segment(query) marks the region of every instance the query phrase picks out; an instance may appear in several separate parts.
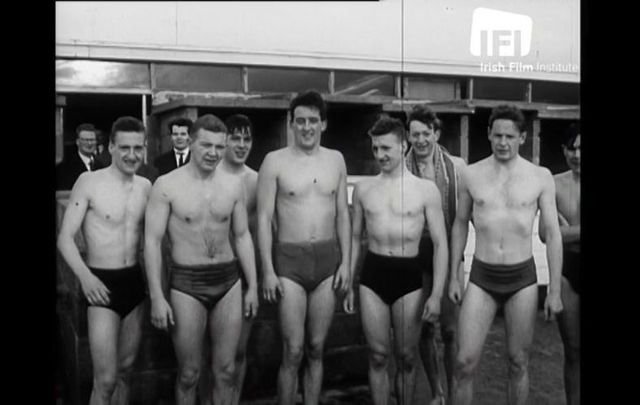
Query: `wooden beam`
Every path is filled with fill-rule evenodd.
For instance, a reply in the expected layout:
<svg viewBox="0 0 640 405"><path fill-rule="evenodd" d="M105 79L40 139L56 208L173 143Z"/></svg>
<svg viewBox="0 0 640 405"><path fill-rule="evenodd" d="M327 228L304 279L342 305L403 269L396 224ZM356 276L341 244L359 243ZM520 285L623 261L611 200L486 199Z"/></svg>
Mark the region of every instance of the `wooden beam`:
<svg viewBox="0 0 640 405"><path fill-rule="evenodd" d="M402 76L401 74L397 74L395 77L395 86L394 91L395 89L395 94L396 98L401 99L402 97Z"/></svg>
<svg viewBox="0 0 640 405"><path fill-rule="evenodd" d="M574 120L580 120L580 110L578 106L574 109L546 109L538 111L538 117L542 119L551 119Z"/></svg>
<svg viewBox="0 0 640 405"><path fill-rule="evenodd" d="M330 95L335 93L335 72L336 71L332 70L329 72L328 81L328 87Z"/></svg>
<svg viewBox="0 0 640 405"><path fill-rule="evenodd" d="M208 97L191 95L184 98L170 101L153 107L152 114L158 114L184 107L203 107L226 108L247 108L270 109L288 109L289 105L288 96L284 98L262 98L230 97Z"/></svg>
<svg viewBox="0 0 640 405"><path fill-rule="evenodd" d="M391 102L397 98L390 96L378 96L374 95L370 96L346 95L324 95L323 97L326 103L341 103L364 104L370 104L379 105Z"/></svg>
<svg viewBox="0 0 640 405"><path fill-rule="evenodd" d="M533 82L529 81L526 86L525 93L525 101L529 103L533 102L532 101L532 83Z"/></svg>
<svg viewBox="0 0 640 405"><path fill-rule="evenodd" d="M455 100L444 102L433 102L426 100L395 100L391 102L382 104L382 108L384 112L400 112L402 111L409 112L413 106L417 104L427 104L437 113L450 113L471 114L475 112L474 108L470 106L466 100Z"/></svg>
<svg viewBox="0 0 640 405"><path fill-rule="evenodd" d="M467 81L467 99L469 100L473 100L474 96L474 80L473 78L469 78Z"/></svg>
<svg viewBox="0 0 640 405"><path fill-rule="evenodd" d="M532 162L536 165L540 165L540 118L534 118L532 124L532 132L533 130L532 139Z"/></svg>
<svg viewBox="0 0 640 405"><path fill-rule="evenodd" d="M460 156L468 165L469 157L469 115L464 114L460 116Z"/></svg>
<svg viewBox="0 0 640 405"><path fill-rule="evenodd" d="M247 66L243 66L242 71L242 80L243 90L244 94L249 93L249 70Z"/></svg>

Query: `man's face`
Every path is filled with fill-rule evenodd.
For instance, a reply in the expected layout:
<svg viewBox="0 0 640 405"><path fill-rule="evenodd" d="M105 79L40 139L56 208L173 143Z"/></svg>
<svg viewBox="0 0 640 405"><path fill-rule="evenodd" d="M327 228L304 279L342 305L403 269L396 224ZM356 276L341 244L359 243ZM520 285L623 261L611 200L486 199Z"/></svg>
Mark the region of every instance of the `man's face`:
<svg viewBox="0 0 640 405"><path fill-rule="evenodd" d="M112 161L119 170L125 174L134 175L143 162L145 149L145 136L144 132L126 131L117 131L113 141L109 145L109 151L112 157Z"/></svg>
<svg viewBox="0 0 640 405"><path fill-rule="evenodd" d="M570 147L564 146L563 147L565 158L570 169L574 172L580 174L581 161L580 140L580 135L578 134L573 143Z"/></svg>
<svg viewBox="0 0 640 405"><path fill-rule="evenodd" d="M79 152L85 156L89 156L93 155L96 151L96 133L92 131L88 131L82 130L78 135L76 142Z"/></svg>
<svg viewBox="0 0 640 405"><path fill-rule="evenodd" d="M238 129L234 131L234 133L227 135L227 146L225 154L227 161L240 165L245 163L248 157L252 147L252 135L250 132L249 128L243 128L242 130Z"/></svg>
<svg viewBox="0 0 640 405"><path fill-rule="evenodd" d="M173 125L171 128L171 141L174 148L178 150L184 150L189 144L189 135L187 126L183 126Z"/></svg>
<svg viewBox="0 0 640 405"><path fill-rule="evenodd" d="M303 149L312 149L317 146L320 142L321 133L326 129L326 121L322 121L321 119L319 110L313 107L299 106L294 109L292 127L294 134L294 140L296 145Z"/></svg>
<svg viewBox="0 0 640 405"><path fill-rule="evenodd" d="M190 145L191 154L191 158L199 168L204 171L213 171L221 159L223 158L226 147L226 134L223 132L212 132L202 128L200 128L194 135L194 137Z"/></svg>
<svg viewBox="0 0 640 405"><path fill-rule="evenodd" d="M433 125L430 127L422 122L415 120L411 120L409 127L409 142L412 146L415 153L418 158L424 158L432 155L434 148L440 137L440 130L434 131Z"/></svg>
<svg viewBox="0 0 640 405"><path fill-rule="evenodd" d="M490 129L488 138L491 144L493 154L498 161L508 161L518 156L519 146L524 143L526 135L526 131L520 132L516 125L512 120L504 119L496 119Z"/></svg>
<svg viewBox="0 0 640 405"><path fill-rule="evenodd" d="M404 151L403 144L394 133L390 133L385 135L371 137L372 143L372 150L374 157L378 163L381 171L387 173L393 171L398 165L402 164L402 160Z"/></svg>

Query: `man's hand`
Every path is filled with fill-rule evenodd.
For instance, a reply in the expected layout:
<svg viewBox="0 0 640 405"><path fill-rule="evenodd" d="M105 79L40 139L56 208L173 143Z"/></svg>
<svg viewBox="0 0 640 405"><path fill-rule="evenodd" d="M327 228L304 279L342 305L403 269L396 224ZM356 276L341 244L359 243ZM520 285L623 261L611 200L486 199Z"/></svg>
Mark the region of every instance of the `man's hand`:
<svg viewBox="0 0 640 405"><path fill-rule="evenodd" d="M270 272L272 273L268 273L264 276L262 290L264 299L268 302L273 303L277 302L278 298L278 292L280 296L284 296L284 291L281 282L274 272Z"/></svg>
<svg viewBox="0 0 640 405"><path fill-rule="evenodd" d="M111 302L109 296L110 292L108 288L103 284L101 280L91 273L87 277L81 280L80 281L83 292L89 304L94 305L107 305Z"/></svg>
<svg viewBox="0 0 640 405"><path fill-rule="evenodd" d="M342 263L338 268L334 276L332 287L333 289L338 291L345 294L348 290L351 283L350 276L350 272L346 263Z"/></svg>
<svg viewBox="0 0 640 405"><path fill-rule="evenodd" d="M355 296L352 286L351 285L348 289L346 294L343 300L343 308L346 314L354 314L355 312L355 308L354 304Z"/></svg>
<svg viewBox="0 0 640 405"><path fill-rule="evenodd" d="M559 292L558 294L547 294L544 305L545 320L550 321L555 320L557 314L561 312L563 309L562 301L561 300Z"/></svg>
<svg viewBox="0 0 640 405"><path fill-rule="evenodd" d="M459 305L461 303L462 297L462 288L461 284L458 280L457 278L451 278L449 285L449 290L448 295L451 301Z"/></svg>
<svg viewBox="0 0 640 405"><path fill-rule="evenodd" d="M244 314L245 318L251 319L257 317L258 305L259 307L257 289L255 286L254 288L248 288L244 296L243 305L244 303Z"/></svg>
<svg viewBox="0 0 640 405"><path fill-rule="evenodd" d="M440 307L441 297L434 297L432 294L427 300L425 304L422 316L422 320L428 322L434 323L437 321L440 314Z"/></svg>
<svg viewBox="0 0 640 405"><path fill-rule="evenodd" d="M165 298L161 296L161 298L151 300L151 322L156 328L167 331L169 330L169 325L174 326L175 324L171 307Z"/></svg>

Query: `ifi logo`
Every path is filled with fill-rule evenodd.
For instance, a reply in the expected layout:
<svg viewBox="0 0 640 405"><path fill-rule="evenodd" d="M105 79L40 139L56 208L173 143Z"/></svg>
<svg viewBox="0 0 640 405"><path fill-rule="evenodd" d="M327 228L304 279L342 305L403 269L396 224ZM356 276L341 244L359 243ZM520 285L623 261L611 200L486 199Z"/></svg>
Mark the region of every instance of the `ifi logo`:
<svg viewBox="0 0 640 405"><path fill-rule="evenodd" d="M471 54L475 56L497 56L504 57L525 56L529 54L531 45L532 27L532 20L529 16L491 9L485 8L476 8L473 13L471 30L470 49Z"/></svg>

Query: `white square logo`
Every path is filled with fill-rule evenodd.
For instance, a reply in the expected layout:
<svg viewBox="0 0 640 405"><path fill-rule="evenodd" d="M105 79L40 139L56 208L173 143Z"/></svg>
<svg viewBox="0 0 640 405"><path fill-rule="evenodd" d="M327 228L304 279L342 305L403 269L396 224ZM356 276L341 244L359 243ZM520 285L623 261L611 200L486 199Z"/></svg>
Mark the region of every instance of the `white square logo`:
<svg viewBox="0 0 640 405"><path fill-rule="evenodd" d="M485 8L476 8L473 13L471 30L470 51L472 55L477 56L519 57L528 55L531 47L532 29L532 20L529 16L520 14Z"/></svg>

